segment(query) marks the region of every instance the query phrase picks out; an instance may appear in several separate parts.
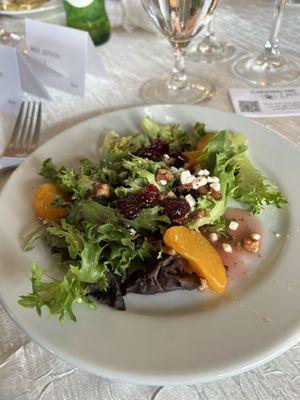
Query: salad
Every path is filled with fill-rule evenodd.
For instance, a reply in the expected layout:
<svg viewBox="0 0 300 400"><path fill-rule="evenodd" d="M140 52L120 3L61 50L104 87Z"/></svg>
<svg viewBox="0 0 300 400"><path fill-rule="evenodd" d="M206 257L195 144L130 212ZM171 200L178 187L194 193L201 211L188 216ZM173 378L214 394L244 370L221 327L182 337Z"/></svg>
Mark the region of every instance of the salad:
<svg viewBox="0 0 300 400"><path fill-rule="evenodd" d="M227 287L227 271L219 252L230 254L241 249L257 254L261 246L261 233L249 232L237 240L236 233L241 222L236 218L229 218L226 213L229 199L235 199L254 214L260 213L265 206L271 205L279 208L287 202L286 198L256 169L247 155L247 145L243 135L224 130L219 132L207 132L203 123L197 123L188 130L183 130L177 125L159 125L146 116L141 122L141 133L124 137L113 131L106 135L101 151L99 162L95 164L87 159L81 160L79 169L54 166L51 159L44 160L39 174L47 181L35 190L32 207L42 224L23 240L23 250L28 251L34 248L36 241L41 239L46 243L57 265L57 277L53 277L33 263L31 269L32 293L20 296L19 303L24 307L35 308L40 316L43 307L47 307L51 315L57 315L61 322L67 317L76 322L73 307L75 303L84 303L94 309L97 301L120 310L125 310L124 296L128 293L148 295L176 290L211 290L221 294Z"/></svg>

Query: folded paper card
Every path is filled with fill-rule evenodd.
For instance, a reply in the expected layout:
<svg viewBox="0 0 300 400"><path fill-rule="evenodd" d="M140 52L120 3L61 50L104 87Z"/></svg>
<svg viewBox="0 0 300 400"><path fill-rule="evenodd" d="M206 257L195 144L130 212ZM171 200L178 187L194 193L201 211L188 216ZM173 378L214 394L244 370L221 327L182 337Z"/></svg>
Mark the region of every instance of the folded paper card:
<svg viewBox="0 0 300 400"><path fill-rule="evenodd" d="M40 62L48 66L62 75L54 77L41 73L39 77L43 83L75 95L84 96L85 90L85 76L87 73L101 78L106 79L106 72L88 33L84 31L30 19L25 19L25 42L27 53Z"/></svg>
<svg viewBox="0 0 300 400"><path fill-rule="evenodd" d="M300 115L300 86L296 87L272 87L245 89L229 89L229 92L234 109L236 112L246 116L253 117L276 116L285 116Z"/></svg>
<svg viewBox="0 0 300 400"><path fill-rule="evenodd" d="M50 97L47 90L37 76L38 76L42 70L44 74L47 74L52 77L60 75L58 73L39 63L28 55L14 48L0 44L0 112L16 115L18 111L23 95L23 91L46 99L50 99Z"/></svg>

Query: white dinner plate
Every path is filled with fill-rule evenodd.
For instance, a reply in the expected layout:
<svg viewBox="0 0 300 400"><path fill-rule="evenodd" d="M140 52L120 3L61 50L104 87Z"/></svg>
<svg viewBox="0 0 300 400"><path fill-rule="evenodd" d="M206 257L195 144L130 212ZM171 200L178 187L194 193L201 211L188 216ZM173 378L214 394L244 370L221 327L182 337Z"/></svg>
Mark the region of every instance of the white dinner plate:
<svg viewBox="0 0 300 400"><path fill-rule="evenodd" d="M184 384L209 381L240 373L269 360L287 349L298 341L300 330L300 203L300 152L298 148L272 131L238 115L213 109L194 106L146 106L118 111L88 120L65 131L36 150L14 173L1 193L0 202L1 225L0 230L0 290L4 305L18 324L39 344L64 360L90 372L108 378L153 385ZM192 126L196 121L205 121L209 130L228 129L241 132L248 138L250 156L265 175L273 179L288 198L290 204L281 211L270 208L260 216L264 226L264 249L258 261L250 261L249 266L233 277L225 294L176 291L171 293L146 296L133 294L125 296L127 311L121 312L99 304L95 312L82 305L74 306L79 322L66 321L63 327L55 317L47 318L46 310L40 318L34 310L22 308L17 302L19 295L28 293L31 287L28 275L30 264L34 260L52 273L56 270L49 252L40 242L33 252L23 253L20 246L21 239L38 225L31 204L34 188L43 180L37 174L43 160L51 156L58 165L74 165L82 158L97 159L98 147L105 133L112 128L125 134L138 132L141 118L146 115L162 123L179 123L184 127Z"/></svg>
<svg viewBox="0 0 300 400"><path fill-rule="evenodd" d="M48 0L50 1L46 1L38 7L26 10L27 9L17 10L4 10L0 9L0 15L4 15L14 17L21 18L35 14L37 14L53 10L59 7L62 7L62 1L60 0Z"/></svg>

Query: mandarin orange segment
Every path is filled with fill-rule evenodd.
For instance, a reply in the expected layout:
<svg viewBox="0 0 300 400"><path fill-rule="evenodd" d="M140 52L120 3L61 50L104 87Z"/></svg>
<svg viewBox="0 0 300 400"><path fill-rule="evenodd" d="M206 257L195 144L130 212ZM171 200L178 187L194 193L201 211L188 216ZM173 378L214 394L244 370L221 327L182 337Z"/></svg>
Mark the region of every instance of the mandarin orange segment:
<svg viewBox="0 0 300 400"><path fill-rule="evenodd" d="M190 164L190 165L193 169L195 166L199 165L202 167L204 167L204 165L203 161L197 161L198 157L202 155L202 151L198 150L193 150L195 151L187 151L183 153L184 155L187 159Z"/></svg>
<svg viewBox="0 0 300 400"><path fill-rule="evenodd" d="M209 132L204 135L204 136L200 138L198 142L197 141L196 149L202 152L203 152L205 148L208 144L211 139L213 138L214 134L213 132Z"/></svg>
<svg viewBox="0 0 300 400"><path fill-rule="evenodd" d="M39 186L36 190L34 194L33 203L33 208L35 213L39 218L56 222L61 218L67 215L66 209L59 207L53 207L52 204L55 196L61 195L56 185L50 183L46 183Z"/></svg>
<svg viewBox="0 0 300 400"><path fill-rule="evenodd" d="M166 245L174 249L175 251L189 262L190 269L199 276L205 278L209 286L213 291L221 293L225 290L227 282L226 272L219 255L215 249L205 237L200 233L182 226L172 226L164 233L164 241Z"/></svg>

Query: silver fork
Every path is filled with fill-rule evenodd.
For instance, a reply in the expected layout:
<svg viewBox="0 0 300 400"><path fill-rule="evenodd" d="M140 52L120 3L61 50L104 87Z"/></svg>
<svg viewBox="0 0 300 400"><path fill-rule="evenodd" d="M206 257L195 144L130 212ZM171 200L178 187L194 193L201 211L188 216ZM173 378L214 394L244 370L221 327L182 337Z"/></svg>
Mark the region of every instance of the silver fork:
<svg viewBox="0 0 300 400"><path fill-rule="evenodd" d="M42 106L40 102L29 102L23 101L21 105L17 120L7 147L4 153L0 158L0 173L15 168L23 162L26 158L38 145L41 129L41 120Z"/></svg>

